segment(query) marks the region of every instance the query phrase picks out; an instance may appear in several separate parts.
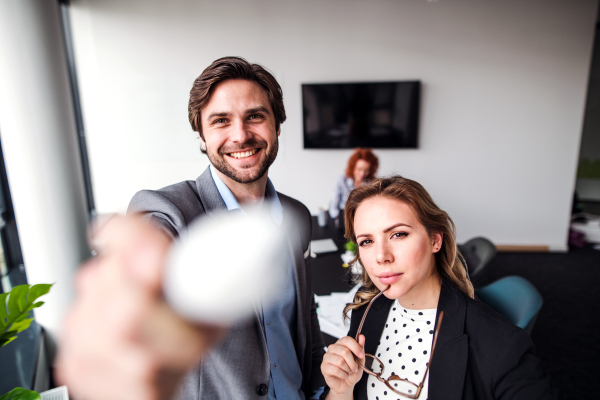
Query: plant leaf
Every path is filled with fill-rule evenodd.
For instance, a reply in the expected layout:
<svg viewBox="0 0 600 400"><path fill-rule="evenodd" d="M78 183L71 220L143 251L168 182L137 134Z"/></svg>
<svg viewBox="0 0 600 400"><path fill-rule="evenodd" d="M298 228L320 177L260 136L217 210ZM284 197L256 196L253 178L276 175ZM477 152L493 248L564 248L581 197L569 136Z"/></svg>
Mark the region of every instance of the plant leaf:
<svg viewBox="0 0 600 400"><path fill-rule="evenodd" d="M7 339L11 337L16 335L18 332L15 330L10 330L12 331L8 331L1 335L0 334L0 339Z"/></svg>
<svg viewBox="0 0 600 400"><path fill-rule="evenodd" d="M27 305L29 306L33 304L35 300L44 295L48 293L54 284L38 284L31 286L27 299Z"/></svg>
<svg viewBox="0 0 600 400"><path fill-rule="evenodd" d="M33 317L33 314L30 312L25 312L27 313L22 313L13 323L19 322L31 317Z"/></svg>
<svg viewBox="0 0 600 400"><path fill-rule="evenodd" d="M38 298L48 293L53 284L40 284L38 285L33 285L30 289L29 285L20 285L15 287L9 292L0 296L0 308L2 308L2 301L6 302L7 307L4 307L5 312L0 315L5 315L0 318L0 348L13 340L17 334L28 328L33 320L31 310L44 304L44 302L33 302ZM8 295L8 301L5 300Z"/></svg>
<svg viewBox="0 0 600 400"><path fill-rule="evenodd" d="M25 320L13 323L11 327L11 330L16 330L18 334L19 333L23 331L29 327L31 323L31 322L35 319L31 318L29 319L25 319Z"/></svg>
<svg viewBox="0 0 600 400"><path fill-rule="evenodd" d="M11 342L17 338L16 334L15 336L12 337L8 339L0 339L0 347L4 346Z"/></svg>
<svg viewBox="0 0 600 400"><path fill-rule="evenodd" d="M36 392L24 389L24 388L17 387L4 395L0 396L0 400L40 400L41 398L40 394Z"/></svg>
<svg viewBox="0 0 600 400"><path fill-rule="evenodd" d="M37 302L33 304L29 307L30 309L31 310L35 308L37 308L43 305L46 302L41 301L39 302Z"/></svg>
<svg viewBox="0 0 600 400"><path fill-rule="evenodd" d="M8 303L8 311L9 315L8 317L8 321L11 322L11 316L15 319L22 311L26 302L26 298L29 287L29 285L20 285L15 287L9 292Z"/></svg>
<svg viewBox="0 0 600 400"><path fill-rule="evenodd" d="M9 294L10 293L4 293L0 294L0 331L4 330L6 326L6 320L8 316L7 305L7 301L6 301Z"/></svg>

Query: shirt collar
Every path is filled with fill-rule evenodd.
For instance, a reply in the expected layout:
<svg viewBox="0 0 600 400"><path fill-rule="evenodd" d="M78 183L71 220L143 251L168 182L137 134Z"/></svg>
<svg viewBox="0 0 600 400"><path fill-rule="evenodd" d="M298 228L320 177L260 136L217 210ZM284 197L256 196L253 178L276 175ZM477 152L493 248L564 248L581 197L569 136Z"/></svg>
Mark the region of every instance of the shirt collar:
<svg viewBox="0 0 600 400"><path fill-rule="evenodd" d="M354 189L354 180L352 178L348 177L345 178L346 187L350 189L350 190Z"/></svg>
<svg viewBox="0 0 600 400"><path fill-rule="evenodd" d="M283 219L283 209L282 207L276 191L270 179L268 177L266 188L264 201L270 203L270 216L277 226L281 226ZM228 210L228 211L237 210L243 211L239 203L231 191L220 178L211 164L210 167L210 173L219 193L223 200Z"/></svg>

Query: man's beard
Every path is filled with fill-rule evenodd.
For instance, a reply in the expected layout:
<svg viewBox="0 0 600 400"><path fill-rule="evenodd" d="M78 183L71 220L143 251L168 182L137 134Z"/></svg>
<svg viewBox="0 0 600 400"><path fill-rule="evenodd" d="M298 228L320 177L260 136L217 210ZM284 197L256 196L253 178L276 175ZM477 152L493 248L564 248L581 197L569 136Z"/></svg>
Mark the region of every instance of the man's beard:
<svg viewBox="0 0 600 400"><path fill-rule="evenodd" d="M219 157L215 157L207 150L207 155L210 161L215 168L226 176L238 183L246 184L255 182L264 175L275 160L278 152L278 137L269 152L267 149L267 142L263 140L250 139L239 148L228 150L230 149L219 149ZM262 158L256 173L252 174L248 171L245 173L243 169L241 171L234 169L231 165L226 162L225 157L229 157L226 154L243 151L248 148L258 148L266 153Z"/></svg>

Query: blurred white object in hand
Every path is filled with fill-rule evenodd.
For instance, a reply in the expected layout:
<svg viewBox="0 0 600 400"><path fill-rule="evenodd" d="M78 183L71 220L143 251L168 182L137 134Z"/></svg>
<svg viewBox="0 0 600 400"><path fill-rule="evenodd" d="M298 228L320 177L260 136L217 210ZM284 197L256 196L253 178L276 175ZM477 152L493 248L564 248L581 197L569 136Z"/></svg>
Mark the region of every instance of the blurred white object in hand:
<svg viewBox="0 0 600 400"><path fill-rule="evenodd" d="M262 212L244 213L222 213L213 217L204 217L190 224L186 236L174 244L168 256L163 285L166 300L176 313L188 320L218 325L228 325L237 320L250 316L260 302L264 305L275 300L280 292L283 279L285 250L287 246L283 228L275 226L269 214Z"/></svg>

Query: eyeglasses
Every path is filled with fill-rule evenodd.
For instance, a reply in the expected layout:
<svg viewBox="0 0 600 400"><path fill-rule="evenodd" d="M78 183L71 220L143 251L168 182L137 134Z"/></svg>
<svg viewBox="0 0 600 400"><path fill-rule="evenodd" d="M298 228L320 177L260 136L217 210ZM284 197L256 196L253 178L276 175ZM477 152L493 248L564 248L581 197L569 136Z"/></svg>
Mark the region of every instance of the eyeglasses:
<svg viewBox="0 0 600 400"><path fill-rule="evenodd" d="M437 339L443 316L443 311L441 311L438 318L437 327L434 333L433 342L429 360L421 383L417 385L416 383L412 382L405 378L401 378L397 375L393 375L386 379L382 377L385 368L383 362L373 355L369 354L365 354L365 366L355 355L354 358L363 370L368 374L375 377L379 381L385 384L389 389L395 393L411 399L417 399L419 396L424 384L428 372L431 365L433 355L436 345ZM406 383L415 387L415 393L404 393L399 391L393 387L391 381L401 381ZM392 286L390 285L371 300L364 314L355 337L357 343L364 322L368 312L373 302ZM380 367L379 372L374 372L372 366L376 361Z"/></svg>

